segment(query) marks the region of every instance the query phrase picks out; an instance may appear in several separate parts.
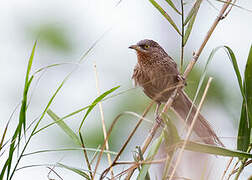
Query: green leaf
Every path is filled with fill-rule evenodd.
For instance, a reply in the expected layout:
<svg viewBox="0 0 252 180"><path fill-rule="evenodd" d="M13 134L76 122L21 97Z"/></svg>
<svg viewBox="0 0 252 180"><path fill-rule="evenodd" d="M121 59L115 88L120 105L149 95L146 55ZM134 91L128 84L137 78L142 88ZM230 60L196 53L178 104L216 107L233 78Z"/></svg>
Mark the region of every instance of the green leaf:
<svg viewBox="0 0 252 180"><path fill-rule="evenodd" d="M248 147L249 147L250 142L250 138L251 128L248 127L248 121L247 123L248 115L247 117L248 113L246 106L246 103L243 101L241 112L240 122L239 125L237 141L237 149L242 151L246 152Z"/></svg>
<svg viewBox="0 0 252 180"><path fill-rule="evenodd" d="M181 15L181 11L180 13L178 9L177 9L172 1L173 0L166 0L166 1L177 13Z"/></svg>
<svg viewBox="0 0 252 180"><path fill-rule="evenodd" d="M48 109L47 113L57 124L72 140L75 144L81 146L81 143L78 137L68 125L63 121L59 121L60 118L50 109Z"/></svg>
<svg viewBox="0 0 252 180"><path fill-rule="evenodd" d="M90 180L90 176L89 178L88 174L77 168L72 167L59 163L57 163L58 165L64 168L72 171L85 178L89 180Z"/></svg>
<svg viewBox="0 0 252 180"><path fill-rule="evenodd" d="M173 27L181 36L181 33L176 25L172 19L164 10L165 9L161 9L163 8L154 0L149 0L160 13L164 16Z"/></svg>
<svg viewBox="0 0 252 180"><path fill-rule="evenodd" d="M230 60L231 60L234 70L235 71L238 82L242 96L244 97L245 96L244 93L242 84L242 80L241 76L237 62L236 58L232 50L227 46L223 46L224 50L226 51L228 55Z"/></svg>
<svg viewBox="0 0 252 180"><path fill-rule="evenodd" d="M176 127L168 117L166 114L162 114L162 118L164 121L167 127L168 128L164 130L164 136L168 147L172 146L173 145L179 141L180 141L180 138Z"/></svg>
<svg viewBox="0 0 252 180"><path fill-rule="evenodd" d="M29 79L31 69L34 57L35 50L37 42L38 41L35 41L30 58L28 62L27 72L26 73L24 89L23 94L23 98L20 112L19 119L19 124L20 122L23 126L24 131L25 131L26 121L26 112L27 100L27 96L29 88L30 85L33 78ZM21 136L21 134L18 135Z"/></svg>
<svg viewBox="0 0 252 180"><path fill-rule="evenodd" d="M184 21L184 26L186 26L190 19L195 15L195 17L197 13L200 6L202 2L202 0L197 0L194 5L191 9L186 18L185 23Z"/></svg>
<svg viewBox="0 0 252 180"><path fill-rule="evenodd" d="M251 46L246 66L244 75L243 88L244 92L244 96L241 113L239 128L238 133L237 144L237 148L238 150L247 151L248 147L249 147L251 134L252 118L252 72L252 46Z"/></svg>
<svg viewBox="0 0 252 180"><path fill-rule="evenodd" d="M252 158L252 154L246 153L246 152L231 150L221 147L199 143L194 143L196 142L187 141L185 149L186 149L191 151L204 153L217 155L224 156L232 157L247 158ZM184 141L180 141L182 142L178 144L181 146L183 145Z"/></svg>
<svg viewBox="0 0 252 180"><path fill-rule="evenodd" d="M195 12L190 20L185 33L183 43L183 45L184 47L187 42L187 40L188 40L191 33L192 28L195 21L198 10L198 8L196 12Z"/></svg>
<svg viewBox="0 0 252 180"><path fill-rule="evenodd" d="M151 146L147 156L146 159L146 161L152 161L157 153L162 141L163 141L164 135L164 133L162 133L159 138L156 139ZM151 164L144 164L141 169L140 173L138 175L137 180L144 180L148 172L149 167L150 169Z"/></svg>
<svg viewBox="0 0 252 180"><path fill-rule="evenodd" d="M249 119L248 124L249 122L249 127L251 130L252 126L252 47L251 45L249 55L247 60L247 64L246 65L244 79L245 77L244 89L247 102L247 106Z"/></svg>
<svg viewBox="0 0 252 180"><path fill-rule="evenodd" d="M115 87L107 91L95 99L91 105L88 109L80 125L79 130L79 132L83 124L85 119L86 119L88 115L96 105L97 104L104 98L108 95L113 92L121 86L116 86L118 87Z"/></svg>

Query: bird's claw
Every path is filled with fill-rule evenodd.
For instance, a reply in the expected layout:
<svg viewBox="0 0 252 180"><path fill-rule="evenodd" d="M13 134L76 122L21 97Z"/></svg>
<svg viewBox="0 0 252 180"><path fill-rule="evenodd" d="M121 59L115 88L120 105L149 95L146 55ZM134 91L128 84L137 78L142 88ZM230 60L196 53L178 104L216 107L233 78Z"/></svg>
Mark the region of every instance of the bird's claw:
<svg viewBox="0 0 252 180"><path fill-rule="evenodd" d="M158 124L162 124L163 121L161 117L160 116L156 116L156 118L155 119Z"/></svg>
<svg viewBox="0 0 252 180"><path fill-rule="evenodd" d="M178 80L183 82L184 86L186 86L187 85L186 80L182 75L177 75L177 78Z"/></svg>

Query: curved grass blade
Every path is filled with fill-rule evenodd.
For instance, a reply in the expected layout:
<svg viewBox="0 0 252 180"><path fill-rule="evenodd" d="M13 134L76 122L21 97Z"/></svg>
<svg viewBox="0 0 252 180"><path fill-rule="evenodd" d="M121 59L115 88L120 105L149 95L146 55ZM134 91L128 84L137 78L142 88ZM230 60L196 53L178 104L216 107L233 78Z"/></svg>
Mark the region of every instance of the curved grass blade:
<svg viewBox="0 0 252 180"><path fill-rule="evenodd" d="M243 96L243 98L245 97L243 89L242 80L241 76L237 62L236 58L232 50L227 46L223 46L224 50L226 51L228 55L230 60L231 60L233 67L235 71L238 82L242 96ZM219 48L221 48L220 46Z"/></svg>
<svg viewBox="0 0 252 180"><path fill-rule="evenodd" d="M90 180L90 176L89 178L88 174L77 168L72 167L59 163L57 163L59 166L72 171L85 178L86 179Z"/></svg>
<svg viewBox="0 0 252 180"><path fill-rule="evenodd" d="M63 121L57 121L60 119L52 110L48 109L47 113L57 124L71 139L76 145L81 146L81 143L78 137L68 125Z"/></svg>
<svg viewBox="0 0 252 180"><path fill-rule="evenodd" d="M121 86L116 86L118 87L115 87L107 91L95 99L91 105L88 109L80 125L79 130L79 132L83 124L85 119L86 119L88 115L96 105L97 104L104 98L108 95L113 92Z"/></svg>
<svg viewBox="0 0 252 180"><path fill-rule="evenodd" d="M184 26L186 26L189 21L193 16L193 15L197 16L196 15L200 6L202 2L202 0L197 0L194 5L191 9L186 18L185 23L184 21Z"/></svg>
<svg viewBox="0 0 252 180"><path fill-rule="evenodd" d="M180 36L181 34L181 33L178 28L177 26L172 19L164 10L155 0L149 0L160 13L165 17L172 26L178 33Z"/></svg>
<svg viewBox="0 0 252 180"><path fill-rule="evenodd" d="M63 149L49 149L36 151L24 154L23 155L23 156L27 156L37 154L46 153L53 152L68 151L82 151L84 148L65 148ZM101 149L97 148L98 149L92 148L86 148L85 149L86 151L95 152L101 152ZM104 150L103 152L109 154L113 155L117 155L117 152Z"/></svg>
<svg viewBox="0 0 252 180"><path fill-rule="evenodd" d="M188 141L186 144L186 145L185 149L196 152L198 152L210 154L224 156L232 157L247 158L252 158L252 154L240 151L226 149L226 148L210 145ZM182 145L184 141L182 141L177 145L181 146L183 146Z"/></svg>
<svg viewBox="0 0 252 180"><path fill-rule="evenodd" d="M180 13L179 11L176 7L172 1L173 0L166 0L166 1L170 6L172 8L179 14L181 15L181 11Z"/></svg>
<svg viewBox="0 0 252 180"><path fill-rule="evenodd" d="M157 153L162 141L163 141L164 137L164 134L163 131L159 138L156 139L151 146L147 156L146 159L148 161L152 161ZM141 169L139 174L138 175L137 180L144 180L146 176L151 165L152 164L144 164Z"/></svg>
<svg viewBox="0 0 252 180"><path fill-rule="evenodd" d="M244 101L245 102L247 101L245 95L242 83L242 79L241 76L237 62L236 58L232 50L227 46L221 46L214 48L210 54L206 64L202 75L200 81L195 95L193 101L193 105L195 102L197 97L201 86L204 80L208 66L210 62L215 54L219 49L223 48L227 54L233 66L241 93ZM242 109L239 129L237 143L237 149L240 150L246 151L246 148L244 147L248 147L249 140L250 134L250 130L248 129L247 120L245 119L247 115L246 116L247 113L245 109ZM245 104L244 102L242 107L245 108L246 106L246 102ZM191 108L187 118L187 120L189 116L192 109L193 108ZM251 70L247 72L252 72Z"/></svg>

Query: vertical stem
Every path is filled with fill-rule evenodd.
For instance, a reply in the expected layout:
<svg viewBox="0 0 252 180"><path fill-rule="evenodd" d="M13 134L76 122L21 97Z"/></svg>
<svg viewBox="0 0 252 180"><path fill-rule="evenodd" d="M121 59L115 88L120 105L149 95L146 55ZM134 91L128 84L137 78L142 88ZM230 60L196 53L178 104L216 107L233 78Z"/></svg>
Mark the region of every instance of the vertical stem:
<svg viewBox="0 0 252 180"><path fill-rule="evenodd" d="M240 166L236 175L235 180L239 180L238 179L245 166L247 159L248 158L243 158L241 161L242 164ZM249 153L251 151L252 147L252 146L251 144L248 148L247 152Z"/></svg>
<svg viewBox="0 0 252 180"><path fill-rule="evenodd" d="M105 122L104 116L104 112L102 107L102 103L100 102L98 103L99 107L101 116L101 122L104 136L104 140L108 139L107 138L107 134ZM96 65L94 62L94 68L96 83L96 87L98 96L100 96L100 91L98 79L98 75ZM109 165L110 167L112 164L112 162L111 157L109 153L107 153L107 157ZM106 150L110 151L109 150L109 146L108 141L105 141ZM111 174L111 177L113 180L114 176L114 175L112 167L111 168L110 170Z"/></svg>
<svg viewBox="0 0 252 180"><path fill-rule="evenodd" d="M183 0L181 0L181 26L182 30L181 35L181 53L180 68L180 73L182 73L183 68L184 52L184 7Z"/></svg>

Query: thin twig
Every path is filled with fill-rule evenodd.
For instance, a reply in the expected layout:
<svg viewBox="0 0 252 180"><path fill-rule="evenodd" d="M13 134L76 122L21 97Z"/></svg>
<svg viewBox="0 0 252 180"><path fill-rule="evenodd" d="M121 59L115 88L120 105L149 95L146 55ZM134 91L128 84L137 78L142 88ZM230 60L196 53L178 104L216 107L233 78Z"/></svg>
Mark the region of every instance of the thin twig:
<svg viewBox="0 0 252 180"><path fill-rule="evenodd" d="M49 167L46 168L50 169L49 174L48 172L47 178L50 180L54 180L50 178L50 173L53 172L56 176L62 180L64 179L62 178L61 177L54 169L54 166L53 168Z"/></svg>
<svg viewBox="0 0 252 180"><path fill-rule="evenodd" d="M121 148L114 160L111 166L111 167L107 168L102 174L100 178L101 180L105 176L107 172L113 165L119 158L121 154L124 150L127 145L132 137L135 133L137 129L140 125L149 111L153 104L153 100L145 110L142 116L138 121L135 127L132 131L124 144ZM108 138L109 138L111 133L114 126L117 122L119 118L120 118L122 114L119 114L114 120L111 125L107 135L106 142ZM98 158L95 169L94 174L94 176L96 172L101 159L101 157L105 147L105 143L104 143L101 149L101 151L98 157Z"/></svg>
<svg viewBox="0 0 252 180"><path fill-rule="evenodd" d="M102 106L102 103L100 102L98 103L99 107L101 116L102 130L103 128L104 140L108 139L107 138L107 135L105 123L104 114ZM96 83L97 95L100 96L100 91L99 86L98 75L96 65L94 62L94 68ZM108 152L107 157L109 165L110 167L112 164L112 162L110 154ZM110 151L109 150L109 146L108 141L105 141L106 150ZM111 177L113 180L114 176L114 175L112 167L111 168L110 170L111 174Z"/></svg>
<svg viewBox="0 0 252 180"><path fill-rule="evenodd" d="M79 130L80 141L81 139L81 145L83 149L84 157L89 171L91 179L93 178L92 172L91 165L88 158L87 153L84 142L81 132Z"/></svg>
<svg viewBox="0 0 252 180"><path fill-rule="evenodd" d="M248 165L252 164L252 160L247 161L244 165L244 167L248 166ZM231 174L233 174L237 172L238 172L239 168L235 169Z"/></svg>
<svg viewBox="0 0 252 180"><path fill-rule="evenodd" d="M239 162L239 159L234 166L232 170L227 179L228 180L230 179L233 174L232 172L234 171Z"/></svg>
<svg viewBox="0 0 252 180"><path fill-rule="evenodd" d="M191 134L192 134L193 128L195 124L198 117L199 113L201 109L206 96L211 82L213 78L211 77L210 77L207 84L202 97L196 112L194 117L190 126L184 142L182 148L181 148L177 159L175 163L174 167L170 176L169 180L172 180L173 176L174 176L178 166L182 158L183 153L185 149L185 147L190 138Z"/></svg>
<svg viewBox="0 0 252 180"><path fill-rule="evenodd" d="M224 171L222 176L221 180L224 180L224 178L233 160L233 157L231 157L227 165L227 166Z"/></svg>

